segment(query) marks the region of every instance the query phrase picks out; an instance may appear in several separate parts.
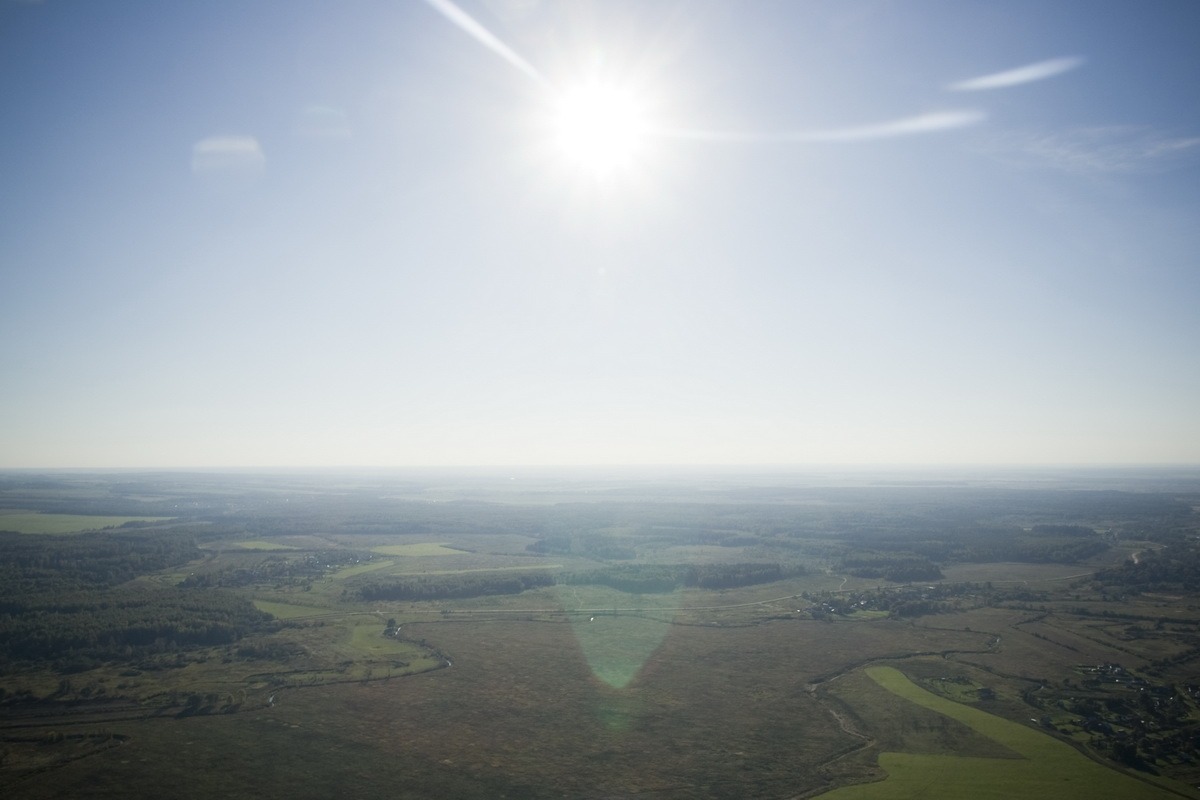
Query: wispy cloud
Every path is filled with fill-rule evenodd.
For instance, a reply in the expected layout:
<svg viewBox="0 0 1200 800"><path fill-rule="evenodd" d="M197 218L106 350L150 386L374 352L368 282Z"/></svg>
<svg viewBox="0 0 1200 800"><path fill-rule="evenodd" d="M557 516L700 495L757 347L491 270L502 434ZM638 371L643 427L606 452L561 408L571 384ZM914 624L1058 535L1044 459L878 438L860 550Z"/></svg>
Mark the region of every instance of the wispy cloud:
<svg viewBox="0 0 1200 800"><path fill-rule="evenodd" d="M1144 126L1102 126L1047 133L1012 133L995 137L987 147L987 151L1003 159L1028 166L1046 166L1070 173L1098 175L1106 174L1157 173L1178 167L1181 163L1200 159L1200 137L1187 137L1172 135Z"/></svg>
<svg viewBox="0 0 1200 800"><path fill-rule="evenodd" d="M950 84L945 87L948 91L978 91L1013 87L1050 78L1077 68L1084 63L1084 58L1072 56L1053 59L1035 63L1004 71L967 79Z"/></svg>
<svg viewBox="0 0 1200 800"><path fill-rule="evenodd" d="M301 136L313 139L349 139L353 133L345 113L338 109L321 106L309 106L302 111L296 125L295 132Z"/></svg>
<svg viewBox="0 0 1200 800"><path fill-rule="evenodd" d="M222 173L255 174L263 170L265 163L265 157L257 139L251 136L219 136L202 139L193 145L191 166L193 173L200 175Z"/></svg>
<svg viewBox="0 0 1200 800"><path fill-rule="evenodd" d="M810 141L849 141L878 139L944 131L970 126L982 121L987 117L984 112L975 110L933 112L872 125L825 131L814 131L807 136Z"/></svg>
<svg viewBox="0 0 1200 800"><path fill-rule="evenodd" d="M742 143L771 142L845 142L875 140L950 130L977 124L987 117L981 110L955 110L934 112L862 126L834 129L783 130L779 131L741 131L681 128L657 128L649 132L664 137L700 141Z"/></svg>

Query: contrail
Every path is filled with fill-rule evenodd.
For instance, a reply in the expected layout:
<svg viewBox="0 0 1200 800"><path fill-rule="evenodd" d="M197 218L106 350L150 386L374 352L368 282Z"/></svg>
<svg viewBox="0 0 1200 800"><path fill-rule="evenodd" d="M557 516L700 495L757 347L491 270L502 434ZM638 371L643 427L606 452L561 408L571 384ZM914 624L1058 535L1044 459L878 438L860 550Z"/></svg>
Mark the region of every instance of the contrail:
<svg viewBox="0 0 1200 800"><path fill-rule="evenodd" d="M871 125L839 129L760 132L677 128L648 128L646 132L660 137L710 142L753 143L822 142L842 142L871 140L954 129L978 123L985 119L986 115L980 110L934 112Z"/></svg>
<svg viewBox="0 0 1200 800"><path fill-rule="evenodd" d="M1035 63L1009 70L952 83L944 88L951 91L976 91L1010 87L1041 80L1061 74L1083 65L1084 59L1080 57L1063 57Z"/></svg>
<svg viewBox="0 0 1200 800"><path fill-rule="evenodd" d="M449 0L425 0L427 4L475 40L535 81L544 89L553 90L552 86L534 66L505 44L481 24Z"/></svg>

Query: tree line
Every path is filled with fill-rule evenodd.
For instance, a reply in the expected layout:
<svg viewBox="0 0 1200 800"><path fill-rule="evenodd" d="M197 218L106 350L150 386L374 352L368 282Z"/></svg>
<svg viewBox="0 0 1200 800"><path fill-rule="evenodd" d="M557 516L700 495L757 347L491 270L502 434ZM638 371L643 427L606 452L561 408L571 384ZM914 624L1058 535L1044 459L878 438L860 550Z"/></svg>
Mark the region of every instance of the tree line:
<svg viewBox="0 0 1200 800"><path fill-rule="evenodd" d="M553 573L541 570L524 572L500 571L367 579L354 591L347 590L347 595L357 594L358 598L367 602L382 600L409 601L456 599L494 595L510 595L533 589L556 585L601 585L627 592L640 594L669 592L679 588L723 589L773 582L806 574L806 568L797 564L762 563L733 563L728 564L678 565L624 564L593 570Z"/></svg>

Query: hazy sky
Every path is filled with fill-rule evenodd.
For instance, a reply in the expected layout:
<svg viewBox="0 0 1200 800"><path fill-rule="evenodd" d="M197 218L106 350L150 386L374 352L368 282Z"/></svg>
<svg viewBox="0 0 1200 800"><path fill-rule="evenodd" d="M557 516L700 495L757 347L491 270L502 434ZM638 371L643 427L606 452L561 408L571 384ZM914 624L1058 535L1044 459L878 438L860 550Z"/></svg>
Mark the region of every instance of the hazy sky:
<svg viewBox="0 0 1200 800"><path fill-rule="evenodd" d="M1200 463L1200 4L1193 2L678 1L414 0L141 2L0 2L0 467L710 463Z"/></svg>

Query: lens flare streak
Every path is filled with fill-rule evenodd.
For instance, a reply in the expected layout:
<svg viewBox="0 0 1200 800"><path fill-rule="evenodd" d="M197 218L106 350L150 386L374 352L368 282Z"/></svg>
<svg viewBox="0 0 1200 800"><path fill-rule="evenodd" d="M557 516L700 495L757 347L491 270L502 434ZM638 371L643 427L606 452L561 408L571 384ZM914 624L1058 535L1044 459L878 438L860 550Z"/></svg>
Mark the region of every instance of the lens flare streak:
<svg viewBox="0 0 1200 800"><path fill-rule="evenodd" d="M509 47L480 23L449 0L424 0L428 5L465 33L546 89L553 88L540 72L530 63Z"/></svg>

